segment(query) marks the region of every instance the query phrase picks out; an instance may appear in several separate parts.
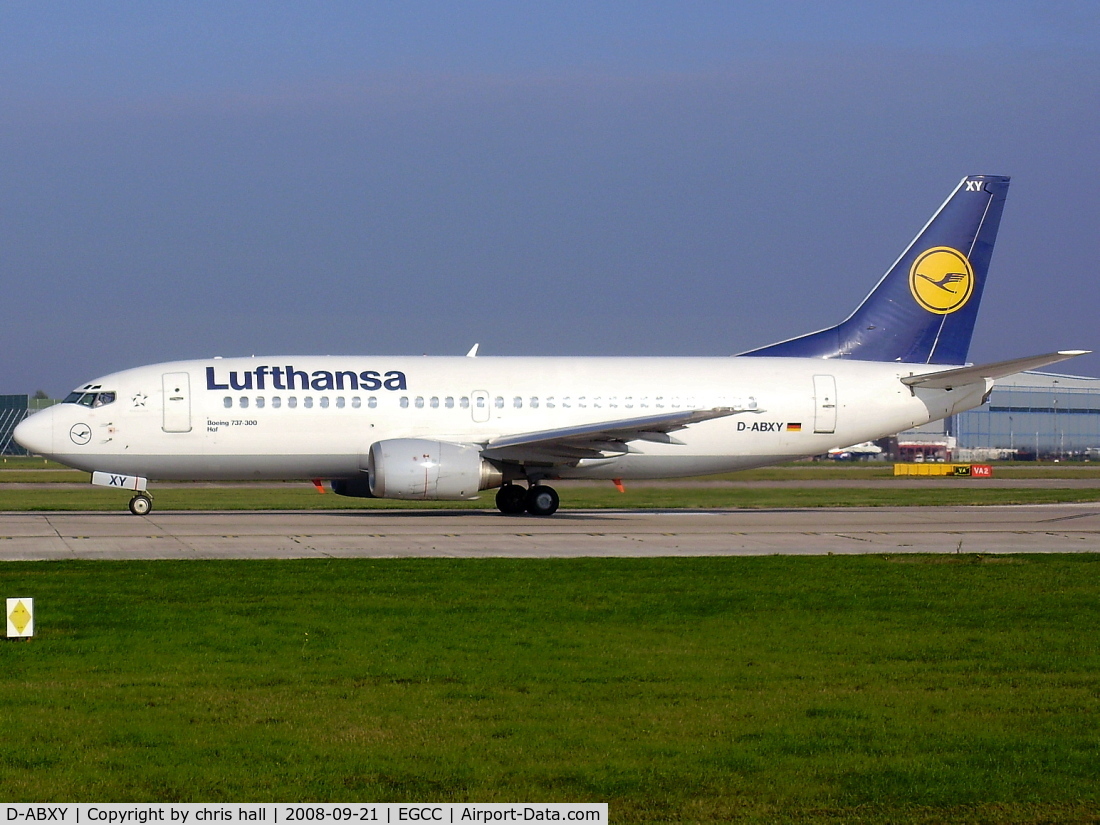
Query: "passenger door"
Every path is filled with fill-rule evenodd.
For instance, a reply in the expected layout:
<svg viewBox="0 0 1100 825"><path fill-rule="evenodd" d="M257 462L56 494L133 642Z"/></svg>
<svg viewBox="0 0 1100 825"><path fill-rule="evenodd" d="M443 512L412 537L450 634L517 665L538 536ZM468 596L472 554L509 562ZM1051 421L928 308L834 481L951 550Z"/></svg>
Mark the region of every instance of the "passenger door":
<svg viewBox="0 0 1100 825"><path fill-rule="evenodd" d="M814 433L834 433L836 426L837 406L835 377L830 375L813 375L815 402Z"/></svg>
<svg viewBox="0 0 1100 825"><path fill-rule="evenodd" d="M163 401L163 421L162 428L165 432L174 433L183 433L191 431L191 417L189 375L187 372L164 373L162 379Z"/></svg>

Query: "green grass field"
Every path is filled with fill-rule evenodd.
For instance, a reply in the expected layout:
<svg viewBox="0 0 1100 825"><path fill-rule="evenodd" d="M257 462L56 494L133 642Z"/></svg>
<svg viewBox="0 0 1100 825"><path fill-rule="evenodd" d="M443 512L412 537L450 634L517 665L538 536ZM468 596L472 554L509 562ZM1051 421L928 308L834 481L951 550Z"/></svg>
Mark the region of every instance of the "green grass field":
<svg viewBox="0 0 1100 825"><path fill-rule="evenodd" d="M784 481L874 479L889 479L894 477L892 464L884 462L864 462L802 461L775 466L702 477L700 480L761 481ZM29 457L4 457L0 463L0 482L35 482L40 483L73 482L88 483L89 473L71 469L52 461ZM994 473L997 478L1100 478L1100 463L1084 462L995 462Z"/></svg>
<svg viewBox="0 0 1100 825"><path fill-rule="evenodd" d="M614 822L1096 822L1100 814L1100 556L936 556L614 560L369 560L8 563L0 566L3 593L36 598L37 639L0 645L0 797L7 801L608 801Z"/></svg>
<svg viewBox="0 0 1100 825"><path fill-rule="evenodd" d="M914 489L882 485L864 488L810 488L652 487L628 486L625 494L610 487L559 487L563 509L590 508L740 508L922 506L1024 504L1093 501L1100 500L1100 488L1076 488L1022 489L982 487L980 481L966 487ZM155 512L170 510L289 510L350 509L359 510L408 508L427 509L494 509L494 491L483 492L476 501L442 501L428 502L348 498L331 494L319 495L309 484L289 484L271 488L223 487L177 487L154 490ZM49 484L34 488L9 489L0 484L0 511L76 511L81 510L124 511L129 497L125 492L89 486L76 489L58 489Z"/></svg>

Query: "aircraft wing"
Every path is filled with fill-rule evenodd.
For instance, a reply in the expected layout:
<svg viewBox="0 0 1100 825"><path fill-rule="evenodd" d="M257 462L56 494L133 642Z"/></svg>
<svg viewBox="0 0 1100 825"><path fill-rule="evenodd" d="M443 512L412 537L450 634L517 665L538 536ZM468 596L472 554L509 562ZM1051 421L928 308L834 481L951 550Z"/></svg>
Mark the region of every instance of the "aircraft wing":
<svg viewBox="0 0 1100 825"><path fill-rule="evenodd" d="M527 462L562 463L572 462L584 458L603 458L609 453L619 455L635 451L627 442L639 440L671 444L683 443L669 434L700 422L748 411L729 407L701 410L689 410L499 437L485 443L483 454L489 458Z"/></svg>
<svg viewBox="0 0 1100 825"><path fill-rule="evenodd" d="M1091 351L1074 350L1064 351L981 365L957 368L942 371L902 377L901 382L913 388L950 389L956 387L1004 377L1028 370L1035 369L1089 353Z"/></svg>

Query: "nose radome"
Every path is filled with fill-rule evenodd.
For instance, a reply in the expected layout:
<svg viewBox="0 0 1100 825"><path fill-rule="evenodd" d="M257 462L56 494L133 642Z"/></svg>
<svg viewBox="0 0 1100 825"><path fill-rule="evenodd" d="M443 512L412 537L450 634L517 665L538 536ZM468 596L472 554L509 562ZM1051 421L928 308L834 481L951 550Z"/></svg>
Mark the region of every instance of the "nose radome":
<svg viewBox="0 0 1100 825"><path fill-rule="evenodd" d="M53 453L53 409L46 409L33 414L17 425L13 433L13 437L16 442L30 453L47 456Z"/></svg>

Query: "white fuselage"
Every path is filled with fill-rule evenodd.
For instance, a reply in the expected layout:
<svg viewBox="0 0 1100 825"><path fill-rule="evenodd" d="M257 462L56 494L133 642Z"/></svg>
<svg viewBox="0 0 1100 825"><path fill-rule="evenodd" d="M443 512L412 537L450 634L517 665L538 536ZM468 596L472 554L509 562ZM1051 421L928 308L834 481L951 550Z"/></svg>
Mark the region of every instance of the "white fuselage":
<svg viewBox="0 0 1100 825"><path fill-rule="evenodd" d="M494 438L689 409L735 408L737 413L691 425L675 433L676 443L632 442L631 453L554 466L552 476L568 478L659 478L714 473L774 463L878 438L979 405L988 387L987 381L951 389L909 389L899 378L944 369L940 366L820 359L737 357L687 358L604 358L283 356L182 361L130 369L99 378L80 389L115 393L114 401L97 407L67 402L42 411L21 424L19 439L27 448L79 469L164 479L226 479L353 478L363 472L372 443L395 438L423 438L463 444L483 444Z"/></svg>

